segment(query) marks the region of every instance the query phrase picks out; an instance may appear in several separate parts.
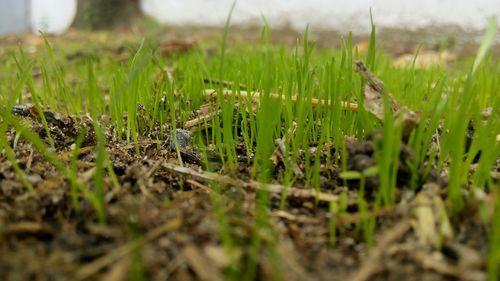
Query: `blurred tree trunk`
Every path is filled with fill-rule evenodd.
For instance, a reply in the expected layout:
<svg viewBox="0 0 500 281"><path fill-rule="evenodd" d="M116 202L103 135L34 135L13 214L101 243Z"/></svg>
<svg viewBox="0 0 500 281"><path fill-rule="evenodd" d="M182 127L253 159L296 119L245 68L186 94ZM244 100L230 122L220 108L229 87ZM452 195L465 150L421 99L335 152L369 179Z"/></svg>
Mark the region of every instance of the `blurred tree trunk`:
<svg viewBox="0 0 500 281"><path fill-rule="evenodd" d="M140 6L140 0L78 0L78 9L74 25L76 28L93 30L100 29L111 29L121 27L128 27L141 15Z"/></svg>

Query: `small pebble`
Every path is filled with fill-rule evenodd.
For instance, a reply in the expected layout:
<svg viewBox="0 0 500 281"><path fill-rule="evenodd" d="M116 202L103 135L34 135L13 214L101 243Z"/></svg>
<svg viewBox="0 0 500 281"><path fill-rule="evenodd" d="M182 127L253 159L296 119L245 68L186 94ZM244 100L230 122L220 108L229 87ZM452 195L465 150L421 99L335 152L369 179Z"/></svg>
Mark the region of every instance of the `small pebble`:
<svg viewBox="0 0 500 281"><path fill-rule="evenodd" d="M176 129L176 130L174 135L174 131L171 131L170 134L169 148L173 150L177 149L176 148L176 145L174 141L174 137L176 137L179 148L185 148L191 145L191 142L192 132L187 130L181 129Z"/></svg>

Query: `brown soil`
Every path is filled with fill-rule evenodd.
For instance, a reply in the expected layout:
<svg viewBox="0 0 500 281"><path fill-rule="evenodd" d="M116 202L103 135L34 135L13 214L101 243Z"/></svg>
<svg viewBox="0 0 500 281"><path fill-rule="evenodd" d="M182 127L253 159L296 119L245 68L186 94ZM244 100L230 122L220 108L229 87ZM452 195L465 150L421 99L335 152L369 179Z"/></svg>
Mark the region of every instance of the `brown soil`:
<svg viewBox="0 0 500 281"><path fill-rule="evenodd" d="M86 198L78 197L80 208L77 212L72 205L68 180L56 171L31 145L20 139L15 149L17 161L35 188L30 194L17 178L5 156L0 157L0 223L3 237L0 246L0 272L4 280L81 280L85 279L122 280L136 276L156 280L213 280L227 270L229 256L221 245L219 222L216 218L213 202L214 190L201 179L176 173L164 168L163 164L178 165L176 153L170 148L169 140L158 143L146 137L139 139L140 157L136 153L135 146L113 137L109 131L107 149L121 188L114 188L109 177L105 179L105 198L106 224L100 224L92 207ZM269 233L260 233L263 244L258 256L258 279L269 279L279 273L284 280L408 280L451 280L465 278L468 274L451 271L462 265L464 258L458 248L481 258L468 268L482 277L487 248L485 228L478 217L476 206L472 205L461 213L453 222L456 238L447 251L440 251L420 241L410 225L415 219L409 204L368 212L367 216L376 217L374 243L370 248L357 227L363 220L357 208L354 182L349 193L347 212L337 217L335 245L331 243L330 227L331 219L328 204L305 197L289 197L284 209L279 209L281 194L272 194L271 200ZM256 190L230 185L222 187L222 208L231 233L241 248L236 248L239 259L247 257L255 215ZM69 146L85 122L70 129L63 123L52 122L48 119L60 159L67 159ZM92 170L95 160L95 140L90 131L78 162L79 178L92 187ZM349 142L350 168L363 170L368 162L373 162L371 143ZM339 169L332 167L322 172L322 193L339 194L344 188L336 177ZM412 198L416 196L402 185L397 196ZM248 168L241 162L237 178L248 178ZM440 269L428 265L439 252ZM33 122L33 130L43 136L44 130L40 124ZM10 142L15 140L15 131L9 131ZM369 180L366 188L372 188L378 183ZM188 168L199 169L197 164L188 164ZM395 231L394 237L389 241L384 241Z"/></svg>

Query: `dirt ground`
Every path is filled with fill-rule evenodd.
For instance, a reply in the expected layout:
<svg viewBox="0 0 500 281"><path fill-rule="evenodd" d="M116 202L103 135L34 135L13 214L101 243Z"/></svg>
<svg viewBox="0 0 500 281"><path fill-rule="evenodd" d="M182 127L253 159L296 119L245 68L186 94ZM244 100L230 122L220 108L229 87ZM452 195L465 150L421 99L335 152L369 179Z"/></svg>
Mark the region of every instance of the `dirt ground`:
<svg viewBox="0 0 500 281"><path fill-rule="evenodd" d="M142 136L139 140L140 156L136 154L136 146L117 138L111 127L106 127L107 150L120 187L115 189L109 175L105 179L105 202L106 224L100 223L92 205L82 196L78 196L79 210L73 208L69 182L30 145L23 139L17 139L13 128L7 133L10 143L17 142L15 151L17 162L35 189L33 193L28 192L16 176L5 154L0 154L0 274L2 280L221 280L239 270L233 264L245 265L253 259L257 260L255 280L486 280L487 230L481 218L478 200L466 202L464 210L449 221L454 239L439 239L449 231L440 229L444 223L428 226L431 236L425 234L422 212L438 213L446 191L446 180L435 171L421 190L413 191L407 187L407 168L402 160L399 171L401 179L397 193L397 205L363 213L358 209L357 184L351 181L348 190L339 177L340 168L326 161L326 150L322 155L320 195L305 189L300 178L288 192L284 208L279 208L284 190L277 182L269 193L271 205L267 213L269 220L259 235L262 245L257 253L251 252L252 232L256 216L256 198L262 191L260 186L249 181L250 170L243 149L239 150L241 160L235 175L205 173L194 148L187 145L181 153L186 167L180 167L170 139L159 142L153 137ZM95 175L95 137L91 124L84 119L53 113L55 117L48 120L58 156L68 165L72 154L70 147L83 127L88 129L77 163L79 180L91 186ZM362 140L346 140L350 169L361 170L374 161L372 139ZM409 42L397 45L390 40L401 42L396 32L386 36L382 31L380 36L396 55L415 47L416 34L407 34ZM16 112L30 123L33 131L46 138L42 125L32 113L23 110ZM331 203L335 201L345 191L346 212L332 218ZM314 34L320 46L336 46L338 35L330 33ZM226 229L233 238L233 250L229 251L220 235L221 227L220 212L225 218ZM368 245L359 226L368 223L375 222L373 245ZM34 38L4 37L1 42L7 45L21 41L29 43ZM276 41L295 40L295 33L285 30ZM173 29L164 38L179 38L186 32ZM460 52L468 52L468 41L452 45ZM377 178L367 181L367 196L377 184ZM276 176L284 168L278 164L273 172ZM301 170L307 163L302 158L297 165ZM214 182L220 188L220 197L213 189ZM203 31L207 39L212 37L212 31ZM410 151L401 155L409 158ZM438 44L429 39L429 45ZM257 36L250 32L245 36Z"/></svg>
<svg viewBox="0 0 500 281"><path fill-rule="evenodd" d="M176 154L169 146L169 139L159 146L149 138L140 138L141 157L136 156L135 147L108 135L108 151L121 187L115 190L107 177L105 200L107 224L99 224L95 212L87 200L79 197L80 211L75 211L72 206L68 183L32 146L21 140L17 143L16 156L19 164L35 187L35 193L28 193L17 178L3 155L0 161L0 220L3 231L0 260L0 270L4 280L121 280L132 273L154 280L218 280L230 261L221 244L217 219L214 217L213 192L206 184L211 181L195 175L175 171L172 167L177 167ZM376 229L373 248L368 248L356 225L362 221L357 206L355 188L348 199L348 212L337 218L336 244L332 247L330 232L331 223L327 197L314 203L314 197L300 194L289 196L285 209L279 209L281 193L272 193L269 215L274 237L268 237L269 233L260 234L265 242L259 254L258 279L271 279L278 272L270 259L277 259L284 280L447 280L484 278L484 259L487 250L486 231L478 216L477 206L470 206L452 223L457 240L444 246L446 251L439 252L422 242L411 226L415 223L415 215L409 203L366 214L376 218ZM248 245L255 211L256 189L235 184L222 187L223 208L232 236L237 237L238 245ZM79 178L92 185L95 141L90 131L78 160ZM66 125L60 127L54 122L51 127L61 159L67 159L68 146L81 126L76 123L72 134ZM342 192L341 182L337 177L339 168L326 166L322 176L322 193L333 196ZM348 147L352 160L363 156L367 162L373 157L369 142L351 142ZM247 179L249 170L246 163L240 163L238 178ZM416 195L405 189L398 191L398 196L412 198ZM33 130L43 135L43 127L35 122ZM197 172L199 164L189 164L187 168ZM240 248L238 255L245 255L245 248ZM15 136L11 130L9 138L12 142ZM359 162L353 161L353 169ZM435 269L436 264L443 268Z"/></svg>

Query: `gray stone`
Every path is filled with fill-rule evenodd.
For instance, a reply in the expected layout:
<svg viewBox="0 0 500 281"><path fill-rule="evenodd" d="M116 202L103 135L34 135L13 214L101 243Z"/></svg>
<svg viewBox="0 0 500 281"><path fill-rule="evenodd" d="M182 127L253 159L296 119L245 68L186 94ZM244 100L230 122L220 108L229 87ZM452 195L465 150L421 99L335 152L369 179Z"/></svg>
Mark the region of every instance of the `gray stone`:
<svg viewBox="0 0 500 281"><path fill-rule="evenodd" d="M185 148L191 145L192 133L191 131L182 129L176 129L175 133L174 135L174 130L170 132L169 148L173 150L177 149L176 148L176 145L174 141L175 136L176 137L179 148Z"/></svg>

